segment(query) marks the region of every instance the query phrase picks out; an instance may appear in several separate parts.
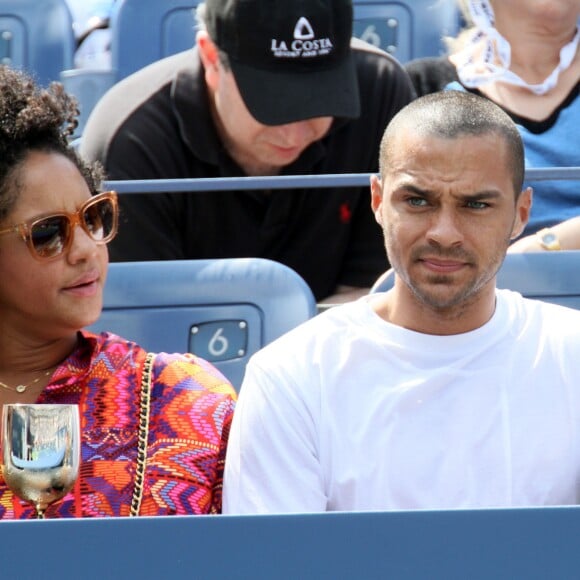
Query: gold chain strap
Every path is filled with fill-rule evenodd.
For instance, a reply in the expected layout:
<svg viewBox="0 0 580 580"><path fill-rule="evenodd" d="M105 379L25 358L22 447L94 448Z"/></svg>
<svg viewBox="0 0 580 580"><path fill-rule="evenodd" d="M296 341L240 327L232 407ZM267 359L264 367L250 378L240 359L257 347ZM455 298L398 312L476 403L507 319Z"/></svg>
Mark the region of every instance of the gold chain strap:
<svg viewBox="0 0 580 580"><path fill-rule="evenodd" d="M147 459L150 410L150 399L152 372L152 367L155 356L155 353L148 353L145 359L141 385L138 441L137 460L137 464L135 476L135 485L131 503L130 514L131 517L138 516L140 509L143 495L144 477Z"/></svg>

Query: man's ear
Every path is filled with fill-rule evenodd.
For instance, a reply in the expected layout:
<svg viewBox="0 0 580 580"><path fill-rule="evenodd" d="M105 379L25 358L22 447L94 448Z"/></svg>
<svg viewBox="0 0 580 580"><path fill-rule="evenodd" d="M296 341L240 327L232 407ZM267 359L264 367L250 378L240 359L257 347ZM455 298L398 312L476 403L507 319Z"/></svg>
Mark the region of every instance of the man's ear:
<svg viewBox="0 0 580 580"><path fill-rule="evenodd" d="M515 239L520 236L528 222L531 210L532 204L533 191L531 187L529 187L521 192L516 203L516 214L510 238Z"/></svg>
<svg viewBox="0 0 580 580"><path fill-rule="evenodd" d="M214 90L217 88L219 77L219 50L209 35L204 29L196 34L196 41L203 66L204 67L206 83L210 89Z"/></svg>
<svg viewBox="0 0 580 580"><path fill-rule="evenodd" d="M371 207L377 222L382 226L382 183L378 174L372 174L370 178L371 202Z"/></svg>

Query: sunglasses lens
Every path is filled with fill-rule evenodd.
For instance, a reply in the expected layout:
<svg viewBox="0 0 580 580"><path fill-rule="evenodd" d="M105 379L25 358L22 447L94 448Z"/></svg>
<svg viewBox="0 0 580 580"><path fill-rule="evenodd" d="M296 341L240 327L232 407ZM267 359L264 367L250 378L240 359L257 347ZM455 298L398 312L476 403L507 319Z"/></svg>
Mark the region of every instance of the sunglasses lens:
<svg viewBox="0 0 580 580"><path fill-rule="evenodd" d="M83 220L87 231L92 236L95 241L105 241L110 237L113 232L115 220L115 212L113 202L109 199L103 199L88 207L83 214Z"/></svg>
<svg viewBox="0 0 580 580"><path fill-rule="evenodd" d="M79 217L83 230L97 243L108 243L114 236L116 232L117 222L116 198L114 192L110 192L103 197L88 202L82 210L82 214L71 214L55 215L40 219L32 223L29 230L27 240L37 258L52 258L64 252L72 242L73 229L79 222Z"/></svg>
<svg viewBox="0 0 580 580"><path fill-rule="evenodd" d="M44 258L48 258L56 255L62 252L68 237L69 224L68 219L64 216L54 216L40 220L32 226L31 233L32 244L38 256Z"/></svg>

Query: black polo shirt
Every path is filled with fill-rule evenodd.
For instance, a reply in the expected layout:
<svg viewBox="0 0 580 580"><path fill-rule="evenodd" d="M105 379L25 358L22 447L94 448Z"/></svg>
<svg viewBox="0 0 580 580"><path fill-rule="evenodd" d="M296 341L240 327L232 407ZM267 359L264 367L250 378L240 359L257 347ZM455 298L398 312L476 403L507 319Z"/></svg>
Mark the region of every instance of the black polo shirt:
<svg viewBox="0 0 580 580"><path fill-rule="evenodd" d="M239 257L264 257L282 262L297 271L309 284L318 300L331 295L338 284L367 287L388 267L381 231L370 210L370 189L366 186L361 188L306 189L191 193L129 194L120 196L121 216L118 236L110 245L112 261ZM212 122L203 70L196 48L151 64L114 86L97 105L89 119L82 137L81 153L86 159L102 161L110 180L227 177L244 176L243 172L224 150ZM378 150L384 128L395 113L412 99L411 83L401 66L389 56L354 40L362 107L361 117L355 120L335 119L326 137L307 148L295 162L283 169L283 175L376 172L378 167Z"/></svg>

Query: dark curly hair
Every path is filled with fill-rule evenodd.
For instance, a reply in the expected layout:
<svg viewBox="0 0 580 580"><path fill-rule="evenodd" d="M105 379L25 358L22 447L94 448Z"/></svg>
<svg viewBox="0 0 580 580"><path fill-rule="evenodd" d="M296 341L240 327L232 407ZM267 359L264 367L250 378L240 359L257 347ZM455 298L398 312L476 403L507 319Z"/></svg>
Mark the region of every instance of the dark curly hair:
<svg viewBox="0 0 580 580"><path fill-rule="evenodd" d="M71 161L79 170L85 179L93 196L97 193L104 175L100 164L86 164L70 146L70 140L78 123L76 119L79 113L76 99L66 93L61 83L53 82L47 89L37 85L31 76L5 66L0 66L0 220L4 219L10 212L16 202L19 191L17 172L31 150L61 154Z"/></svg>

